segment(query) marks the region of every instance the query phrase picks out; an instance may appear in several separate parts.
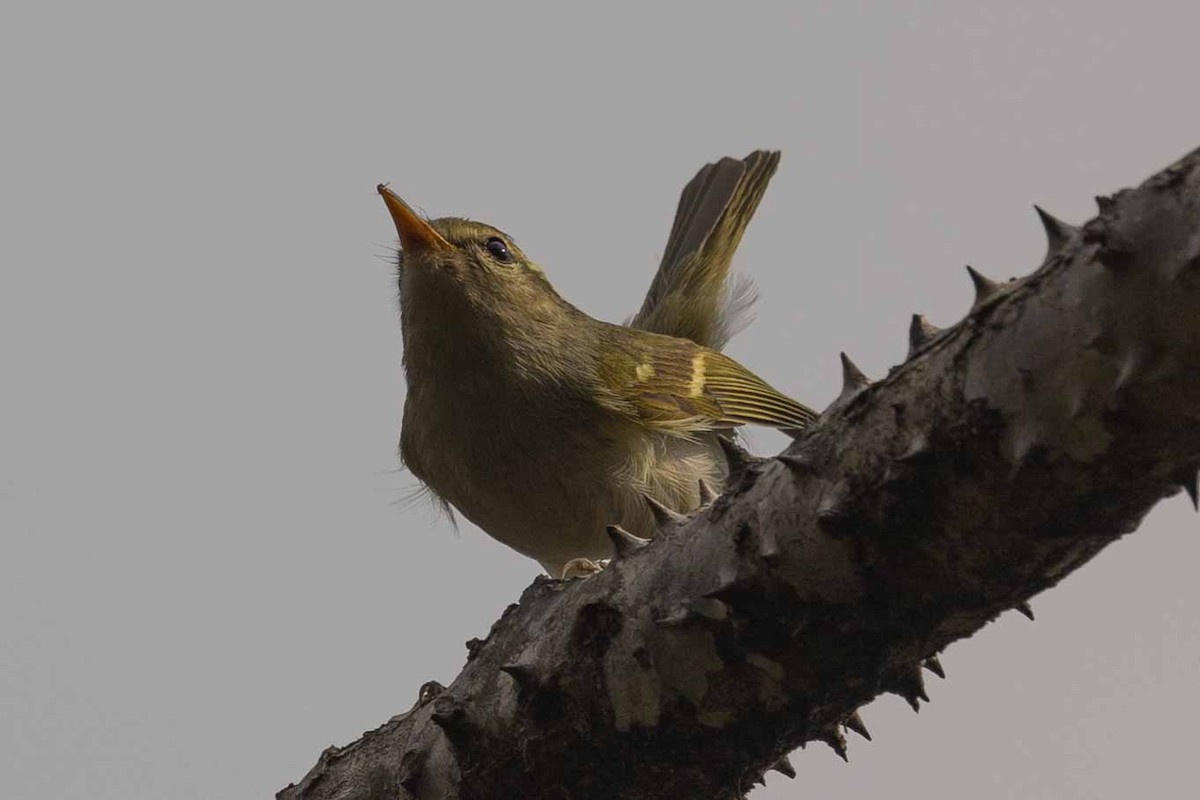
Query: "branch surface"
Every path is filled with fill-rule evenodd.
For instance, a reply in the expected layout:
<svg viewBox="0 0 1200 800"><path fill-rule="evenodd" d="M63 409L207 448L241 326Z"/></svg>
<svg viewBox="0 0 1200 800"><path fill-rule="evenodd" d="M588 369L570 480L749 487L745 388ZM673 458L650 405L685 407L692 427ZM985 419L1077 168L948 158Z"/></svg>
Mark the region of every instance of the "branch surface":
<svg viewBox="0 0 1200 800"><path fill-rule="evenodd" d="M772 766L788 773L787 753L812 739L845 753L844 730L867 733L855 710L884 691L902 695L916 709L925 698L921 667L940 673L936 653L1057 582L1137 525L1156 502L1185 488L1194 496L1200 453L1200 154L1199 149L1137 187L1099 200L1099 215L1078 229L1040 212L1050 242L1044 263L1027 277L999 284L973 272L976 302L959 324L941 331L914 317L907 360L872 384L844 357L844 391L808 432L779 457L759 460L731 452L732 485L721 497L686 519L665 518L649 546L613 533L617 554L608 570L586 580L565 583L538 578L493 626L486 640L470 642L468 663L449 687L426 683L415 706L344 748L329 748L305 778L276 795L282 800L381 800L385 798L735 798Z"/></svg>

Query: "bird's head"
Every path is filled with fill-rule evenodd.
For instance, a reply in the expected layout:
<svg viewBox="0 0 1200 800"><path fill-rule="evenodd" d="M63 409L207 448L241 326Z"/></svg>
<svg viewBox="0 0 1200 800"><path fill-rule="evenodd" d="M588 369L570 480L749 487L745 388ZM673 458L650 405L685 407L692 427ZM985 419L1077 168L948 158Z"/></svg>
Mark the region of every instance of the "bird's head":
<svg viewBox="0 0 1200 800"><path fill-rule="evenodd" d="M541 352L555 349L558 344L574 340L580 313L557 294L539 267L522 252L509 235L492 226L456 216L426 220L386 186L380 185L378 189L394 222L400 241L398 278L406 361L410 369L454 368L451 364L478 363L503 351Z"/></svg>
<svg viewBox="0 0 1200 800"><path fill-rule="evenodd" d="M456 305L455 298L463 303L463 311L509 318L535 315L546 306L557 306L562 302L538 266L524 254L509 235L490 225L468 219L453 217L425 220L387 186L380 185L378 189L395 224L400 241L399 262L399 286L402 298L410 294L412 302Z"/></svg>

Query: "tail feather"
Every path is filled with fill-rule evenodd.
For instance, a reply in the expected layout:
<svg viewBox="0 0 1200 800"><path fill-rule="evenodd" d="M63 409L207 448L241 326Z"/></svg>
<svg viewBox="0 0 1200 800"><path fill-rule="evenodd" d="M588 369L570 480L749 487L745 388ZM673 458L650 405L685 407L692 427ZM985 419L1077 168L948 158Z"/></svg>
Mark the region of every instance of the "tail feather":
<svg viewBox="0 0 1200 800"><path fill-rule="evenodd" d="M779 163L778 151L756 151L743 159L724 158L701 169L683 189L663 258L640 311L628 322L631 326L653 332L690 339L704 346L720 349L742 325L755 294L749 281L738 281L731 287L728 278L732 257Z"/></svg>

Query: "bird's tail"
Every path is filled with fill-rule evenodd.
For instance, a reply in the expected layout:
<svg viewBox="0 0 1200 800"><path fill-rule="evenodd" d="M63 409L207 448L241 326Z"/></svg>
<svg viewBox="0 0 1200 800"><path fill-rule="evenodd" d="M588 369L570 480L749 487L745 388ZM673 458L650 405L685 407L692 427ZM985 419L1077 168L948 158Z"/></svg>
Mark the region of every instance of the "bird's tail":
<svg viewBox="0 0 1200 800"><path fill-rule="evenodd" d="M731 259L779 163L779 151L755 151L742 160L727 157L703 167L683 190L662 260L640 311L628 321L632 327L691 340L718 350L744 325L747 311L755 298L754 286L747 280L728 282Z"/></svg>

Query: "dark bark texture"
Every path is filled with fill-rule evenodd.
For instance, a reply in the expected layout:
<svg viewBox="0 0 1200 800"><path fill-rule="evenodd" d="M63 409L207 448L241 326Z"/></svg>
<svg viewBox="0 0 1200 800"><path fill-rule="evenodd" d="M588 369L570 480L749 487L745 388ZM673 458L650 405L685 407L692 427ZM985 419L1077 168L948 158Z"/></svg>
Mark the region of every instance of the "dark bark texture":
<svg viewBox="0 0 1200 800"><path fill-rule="evenodd" d="M1199 149L1138 187L1098 199L1100 215L1076 229L1041 213L1050 243L1045 261L1029 276L998 284L971 271L977 298L962 322L941 331L914 317L908 358L882 379L871 383L844 357L845 389L815 425L777 458L755 459L730 453L736 467L726 493L686 519L663 515L659 536L649 544L612 532L618 553L607 571L567 583L539 578L495 624L486 640L471 642L468 663L449 687L426 683L415 706L347 747L327 749L309 774L277 795L286 800L378 800L394 798L735 798L773 765L788 773L787 752L816 739L844 753L844 730L867 734L854 710L882 692L898 693L916 708L925 698L921 667L939 673L936 653L1057 582L1137 525L1156 502L1185 488L1194 495L1200 456L1200 154Z"/></svg>

